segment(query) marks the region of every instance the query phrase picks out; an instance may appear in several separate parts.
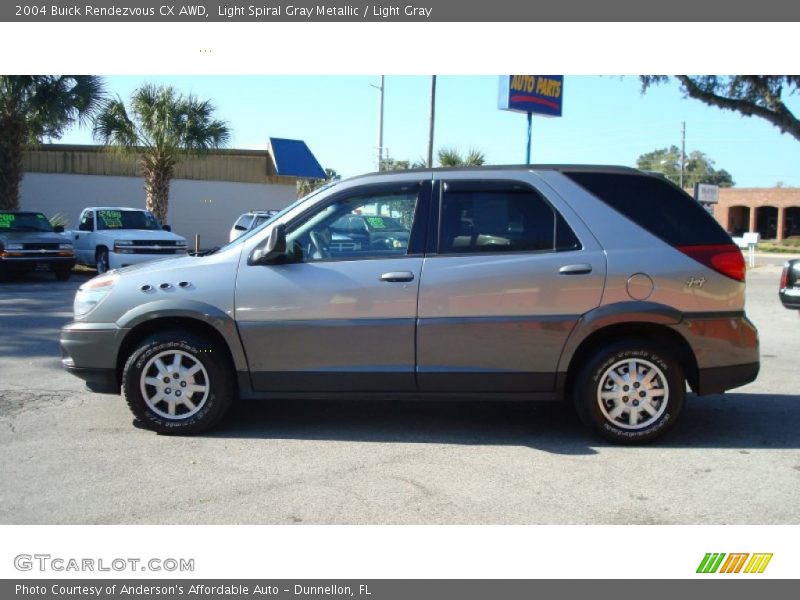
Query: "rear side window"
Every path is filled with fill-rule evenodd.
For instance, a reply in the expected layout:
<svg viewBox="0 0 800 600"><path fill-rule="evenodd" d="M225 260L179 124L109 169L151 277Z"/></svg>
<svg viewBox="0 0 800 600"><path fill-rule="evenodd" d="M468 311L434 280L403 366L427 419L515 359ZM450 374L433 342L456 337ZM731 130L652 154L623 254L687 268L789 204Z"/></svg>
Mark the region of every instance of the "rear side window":
<svg viewBox="0 0 800 600"><path fill-rule="evenodd" d="M564 172L565 175L608 205L665 242L673 246L683 246L732 243L730 237L707 211L695 200L678 188L667 181L655 176L592 172Z"/></svg>
<svg viewBox="0 0 800 600"><path fill-rule="evenodd" d="M439 252L445 254L462 253L540 251L568 250L580 248L580 244L568 224L539 193L527 186L500 182L447 182L443 186L440 245Z"/></svg>

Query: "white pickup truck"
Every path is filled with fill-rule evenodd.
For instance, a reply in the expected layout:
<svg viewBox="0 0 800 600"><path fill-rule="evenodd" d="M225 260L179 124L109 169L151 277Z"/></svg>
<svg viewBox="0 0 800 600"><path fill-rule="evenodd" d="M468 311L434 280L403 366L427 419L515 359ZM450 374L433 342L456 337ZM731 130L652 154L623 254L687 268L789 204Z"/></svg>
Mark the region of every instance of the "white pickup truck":
<svg viewBox="0 0 800 600"><path fill-rule="evenodd" d="M187 239L170 232L169 226L161 226L152 213L141 209L122 207L88 207L83 210L80 216L78 229L66 232L73 241L77 263L95 267L99 273L160 258L187 255Z"/></svg>

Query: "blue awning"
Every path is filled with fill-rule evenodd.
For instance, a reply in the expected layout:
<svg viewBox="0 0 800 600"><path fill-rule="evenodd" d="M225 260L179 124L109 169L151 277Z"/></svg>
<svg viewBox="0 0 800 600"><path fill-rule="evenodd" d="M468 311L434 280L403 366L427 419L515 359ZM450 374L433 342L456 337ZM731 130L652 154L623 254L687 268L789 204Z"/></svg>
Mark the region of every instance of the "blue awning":
<svg viewBox="0 0 800 600"><path fill-rule="evenodd" d="M304 141L300 140L277 138L269 138L271 152L278 175L306 178L324 179L326 175L324 170L319 163Z"/></svg>

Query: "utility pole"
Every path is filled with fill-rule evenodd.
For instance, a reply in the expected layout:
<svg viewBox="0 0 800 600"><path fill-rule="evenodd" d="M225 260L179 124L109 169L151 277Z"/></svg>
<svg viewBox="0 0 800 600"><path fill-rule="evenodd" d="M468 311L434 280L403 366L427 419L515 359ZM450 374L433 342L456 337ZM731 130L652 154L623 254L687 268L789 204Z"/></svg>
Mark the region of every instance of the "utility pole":
<svg viewBox="0 0 800 600"><path fill-rule="evenodd" d="M384 119L384 89L385 75L380 75L380 82L379 86L371 86L377 88L379 91L379 118L378 135L377 158L377 170L381 172L383 165L383 156L384 148L383 141Z"/></svg>
<svg viewBox="0 0 800 600"><path fill-rule="evenodd" d="M430 107L429 134L427 158L427 165L429 169L433 166L433 155L434 133L435 111L436 81L436 75L433 74L431 82Z"/></svg>
<svg viewBox="0 0 800 600"><path fill-rule="evenodd" d="M681 149L680 172L680 185L681 189L684 189L685 156L685 145L686 129L686 125L685 121L682 121L681 140Z"/></svg>

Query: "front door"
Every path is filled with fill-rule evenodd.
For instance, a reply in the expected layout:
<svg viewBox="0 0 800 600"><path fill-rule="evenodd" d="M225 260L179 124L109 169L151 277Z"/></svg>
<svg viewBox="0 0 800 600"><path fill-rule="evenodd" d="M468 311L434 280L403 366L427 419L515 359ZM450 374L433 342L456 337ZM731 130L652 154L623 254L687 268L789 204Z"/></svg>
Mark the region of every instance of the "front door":
<svg viewBox="0 0 800 600"><path fill-rule="evenodd" d="M236 319L245 348L254 389L261 391L411 391L415 389L415 333L418 289L421 275L424 226L430 192L429 181L348 189L335 195L287 225L287 255L282 264L249 266L243 256L236 287ZM350 235L359 220L369 225L357 229L372 234Z"/></svg>

